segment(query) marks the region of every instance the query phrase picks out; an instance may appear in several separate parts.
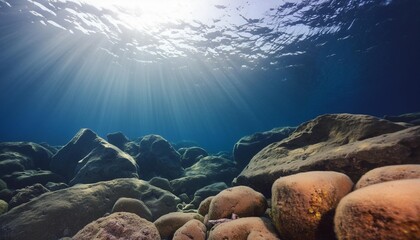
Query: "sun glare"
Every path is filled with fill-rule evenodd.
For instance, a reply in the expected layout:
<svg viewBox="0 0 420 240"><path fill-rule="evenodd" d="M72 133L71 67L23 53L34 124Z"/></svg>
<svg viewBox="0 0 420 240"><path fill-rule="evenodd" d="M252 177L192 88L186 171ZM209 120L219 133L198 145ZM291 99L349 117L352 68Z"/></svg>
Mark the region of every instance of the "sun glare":
<svg viewBox="0 0 420 240"><path fill-rule="evenodd" d="M162 24L169 23L173 23L181 21L187 21L191 19L195 4L188 0L114 0L85 0L85 2L93 5L99 7L113 10L117 14L117 18L126 24L130 25L133 28L156 27Z"/></svg>

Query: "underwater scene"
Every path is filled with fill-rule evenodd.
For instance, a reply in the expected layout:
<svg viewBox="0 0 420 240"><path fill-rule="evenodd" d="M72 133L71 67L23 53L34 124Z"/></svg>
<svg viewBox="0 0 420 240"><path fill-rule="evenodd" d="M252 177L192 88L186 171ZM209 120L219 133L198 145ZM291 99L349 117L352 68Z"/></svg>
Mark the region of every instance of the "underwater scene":
<svg viewBox="0 0 420 240"><path fill-rule="evenodd" d="M0 0L0 240L117 240L146 240L163 239L186 240L245 240L420 239L420 0L63 0Z"/></svg>

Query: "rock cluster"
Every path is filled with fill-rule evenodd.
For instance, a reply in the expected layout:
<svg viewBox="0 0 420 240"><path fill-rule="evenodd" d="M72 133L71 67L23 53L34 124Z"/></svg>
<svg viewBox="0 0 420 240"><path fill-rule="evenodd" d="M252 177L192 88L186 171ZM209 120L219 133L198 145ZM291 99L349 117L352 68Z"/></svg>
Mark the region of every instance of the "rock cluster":
<svg viewBox="0 0 420 240"><path fill-rule="evenodd" d="M159 135L148 135L132 141L120 132L107 135L108 142L89 129L81 129L63 148L27 142L0 143L0 239L44 240L55 239L168 239L182 240L227 239L234 240L265 239L417 239L420 233L420 127L416 125L416 114L387 118L393 122L365 115L341 114L330 114L320 116L295 128L281 128L241 138L235 146L232 159L231 153L212 154L195 144L181 144L177 147Z"/></svg>

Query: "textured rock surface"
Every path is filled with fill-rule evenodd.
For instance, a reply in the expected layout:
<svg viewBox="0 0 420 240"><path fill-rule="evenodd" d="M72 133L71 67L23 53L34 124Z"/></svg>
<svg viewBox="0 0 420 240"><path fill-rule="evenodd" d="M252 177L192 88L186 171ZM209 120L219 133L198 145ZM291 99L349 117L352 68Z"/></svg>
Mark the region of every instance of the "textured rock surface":
<svg viewBox="0 0 420 240"><path fill-rule="evenodd" d="M190 203L192 204L197 208L200 204L202 200L206 199L208 197L217 195L219 193L224 190L228 188L228 186L223 182L218 182L206 186L202 188L201 188L194 193L194 197L192 202Z"/></svg>
<svg viewBox="0 0 420 240"><path fill-rule="evenodd" d="M357 181L366 172L374 168L387 165L415 163L420 161L420 127L415 127L404 130L402 126L391 122L364 115L338 114L321 116L298 127L296 131L289 137L280 142L271 144L259 152L236 179L233 184L250 186L266 195L270 195L270 187L277 178L301 172L317 170L326 170L346 173L353 181Z"/></svg>
<svg viewBox="0 0 420 240"><path fill-rule="evenodd" d="M107 139L109 143L117 147L122 150L124 150L124 145L129 142L129 139L121 132L113 132L115 133L111 133L107 134Z"/></svg>
<svg viewBox="0 0 420 240"><path fill-rule="evenodd" d="M11 200L9 201L9 205L10 209L11 209L24 203L28 202L34 198L39 196L50 191L42 185L40 184L33 184L35 185L30 186L17 190Z"/></svg>
<svg viewBox="0 0 420 240"><path fill-rule="evenodd" d="M136 159L139 166L139 174L140 178L148 180L156 176L160 176L168 179L172 179L180 177L183 175L183 169L181 166L181 162L179 153L175 150L167 140L162 137L158 135L148 135L143 137L140 143L140 152Z"/></svg>
<svg viewBox="0 0 420 240"><path fill-rule="evenodd" d="M154 177L148 182L152 185L171 192L173 191L171 184L168 179L159 177Z"/></svg>
<svg viewBox="0 0 420 240"><path fill-rule="evenodd" d="M48 169L50 160L52 156L52 152L40 145L36 143L30 142L2 142L0 145L0 162L4 160L8 160L7 156L9 154L22 157L25 159L23 164L19 159L18 161L27 169L41 168L42 169ZM13 159L9 159L10 160L14 160Z"/></svg>
<svg viewBox="0 0 420 240"><path fill-rule="evenodd" d="M215 196L212 196L208 197L202 201L201 202L198 208L198 213L202 215L203 216L207 215L209 211L210 204L211 202L214 197Z"/></svg>
<svg viewBox="0 0 420 240"><path fill-rule="evenodd" d="M74 177L70 182L70 185L81 183L94 183L94 182L111 180L117 178L138 178L136 161L128 154L111 144L104 142L102 142L86 156L78 162L75 171L76 173Z"/></svg>
<svg viewBox="0 0 420 240"><path fill-rule="evenodd" d="M117 212L128 212L136 214L136 215L149 221L153 221L153 217L151 212L150 210L141 200L132 198L119 198L114 205L112 209L112 213Z"/></svg>
<svg viewBox="0 0 420 240"><path fill-rule="evenodd" d="M382 167L374 169L370 171L363 175L355 185L355 189L357 189L371 185L383 182L396 180L407 179L420 178L420 164L407 164L405 165L395 165Z"/></svg>
<svg viewBox="0 0 420 240"><path fill-rule="evenodd" d="M203 157L209 156L208 155L208 153L203 148L197 147L192 147L188 148L182 149L181 161L182 167L187 168L191 166L201 159Z"/></svg>
<svg viewBox="0 0 420 240"><path fill-rule="evenodd" d="M106 141L100 137L90 129L81 129L70 141L53 156L50 163L50 167L52 171L59 174L63 176L68 180L72 179L75 173L75 169L79 161L89 154L91 151L102 144L106 143Z"/></svg>
<svg viewBox="0 0 420 240"><path fill-rule="evenodd" d="M184 224L183 226L176 231L172 239L173 240L205 240L206 238L206 230L207 230L205 226L201 221L194 219L193 219Z"/></svg>
<svg viewBox="0 0 420 240"><path fill-rule="evenodd" d="M335 225L335 231L338 239L364 239L368 240L381 239L418 239L420 235L420 179L402 180L392 181L376 184L359 189L349 194L341 200L337 208L334 221Z"/></svg>
<svg viewBox="0 0 420 240"><path fill-rule="evenodd" d="M281 178L275 181L272 187L271 215L273 222L281 237L285 239L334 239L333 226L333 215L336 207L341 198L351 191L353 184L349 177L341 173L315 171L309 172L301 173Z"/></svg>
<svg viewBox="0 0 420 240"><path fill-rule="evenodd" d="M174 193L177 194L185 193L188 195L192 195L199 189L211 183L211 179L209 183L209 181L207 176L203 175L192 175L194 176L190 176L178 178L170 181Z"/></svg>
<svg viewBox="0 0 420 240"><path fill-rule="evenodd" d="M239 168L244 168L248 164L252 157L265 147L272 143L281 141L289 136L296 128L292 127L284 127L280 128L276 128L269 131L255 133L251 135L243 137L234 145L233 152L234 159L238 164Z"/></svg>
<svg viewBox="0 0 420 240"><path fill-rule="evenodd" d="M176 231L186 223L191 220L196 219L201 221L202 223L204 217L196 213L194 213L172 212L162 216L155 221L154 223L158 230L162 239L170 238Z"/></svg>
<svg viewBox="0 0 420 240"><path fill-rule="evenodd" d="M240 217L262 216L267 208L267 203L265 197L261 193L257 192L250 188L245 186L236 186L238 187L229 188L221 192L213 198L210 204L208 216L210 220L214 220L224 218L230 218L233 212Z"/></svg>
<svg viewBox="0 0 420 240"><path fill-rule="evenodd" d="M90 222L101 217L106 213L111 211L112 207L117 200L122 197L134 198L142 200L150 210L155 219L169 212L176 211L176 206L179 202L179 198L168 192L152 186L146 182L138 179L130 178L132 179L117 179L110 181L91 184L82 184L58 191L47 193L0 216L0 238L5 240L14 239L24 240L28 239L35 240L54 240L66 236L72 236L84 226Z"/></svg>
<svg viewBox="0 0 420 240"><path fill-rule="evenodd" d="M216 182L222 182L230 183L235 176L239 173L235 162L229 159L217 156L208 156L202 158L196 163L190 167L185 170L185 175L188 176L205 175L208 180L206 185Z"/></svg>
<svg viewBox="0 0 420 240"><path fill-rule="evenodd" d="M219 240L223 239L236 240L280 240L276 233L274 228L269 220L265 218L253 217L246 217L220 224L210 231L208 240Z"/></svg>
<svg viewBox="0 0 420 240"><path fill-rule="evenodd" d="M18 189L33 185L37 183L45 185L46 183L51 182L59 182L64 180L62 177L50 171L46 170L26 170L24 171L11 173L13 174L3 176L2 178L7 184L11 189Z"/></svg>
<svg viewBox="0 0 420 240"><path fill-rule="evenodd" d="M87 225L75 235L72 239L77 240L84 240L89 239L94 240L117 239L144 240L160 240L159 234L154 224L134 214L130 213L122 212L118 212L110 215L106 217L101 218Z"/></svg>

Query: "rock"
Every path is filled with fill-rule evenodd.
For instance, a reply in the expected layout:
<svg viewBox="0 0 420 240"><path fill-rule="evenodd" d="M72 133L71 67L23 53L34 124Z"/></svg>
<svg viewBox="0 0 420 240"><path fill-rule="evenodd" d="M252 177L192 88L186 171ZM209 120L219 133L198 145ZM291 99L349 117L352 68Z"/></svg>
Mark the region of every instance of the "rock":
<svg viewBox="0 0 420 240"><path fill-rule="evenodd" d="M245 186L238 186L224 190L215 196L210 203L208 216L209 220L214 220L224 218L230 218L233 213L241 217L261 216L264 214L267 207L267 203L265 198L262 194L257 192L250 188Z"/></svg>
<svg viewBox="0 0 420 240"><path fill-rule="evenodd" d="M122 150L124 150L124 145L129 142L129 140L123 133L119 132L114 132L116 133L111 133L107 134L107 139L109 143L117 147Z"/></svg>
<svg viewBox="0 0 420 240"><path fill-rule="evenodd" d="M341 198L351 191L353 184L349 177L341 173L336 172L320 171L308 172L283 177L275 181L272 187L272 206L271 215L273 222L281 237L285 239L305 239L309 240L314 239L334 239L333 226L333 219L334 211Z"/></svg>
<svg viewBox="0 0 420 240"><path fill-rule="evenodd" d="M1 178L0 180L0 191L4 189L7 189L8 187L6 182L4 182Z"/></svg>
<svg viewBox="0 0 420 240"><path fill-rule="evenodd" d="M168 179L159 177L153 177L150 181L149 179L149 183L152 185L160 188L171 192L173 191L171 184Z"/></svg>
<svg viewBox="0 0 420 240"><path fill-rule="evenodd" d="M24 203L28 202L34 198L39 196L50 191L42 185L40 184L34 184L34 185L23 188L16 191L16 192L10 201L9 204L10 209L11 209Z"/></svg>
<svg viewBox="0 0 420 240"><path fill-rule="evenodd" d="M244 217L246 218L241 218L218 225L210 231L208 240L218 240L222 239L237 240L246 240L250 239L255 240L280 240L277 235L274 228L269 220L265 218L253 217Z"/></svg>
<svg viewBox="0 0 420 240"><path fill-rule="evenodd" d="M150 222L132 213L122 212L118 212L105 217L99 219L87 225L75 235L72 239L74 240L97 239L115 239L150 240L160 240L159 233L154 225Z"/></svg>
<svg viewBox="0 0 420 240"><path fill-rule="evenodd" d="M185 148L181 156L181 161L182 167L186 168L191 166L194 164L203 157L209 156L208 155L208 154L203 148L197 147L192 147L188 148Z"/></svg>
<svg viewBox="0 0 420 240"><path fill-rule="evenodd" d="M140 147L138 143L134 142L129 142L124 145L124 152L125 152L134 157L136 157L140 152Z"/></svg>
<svg viewBox="0 0 420 240"><path fill-rule="evenodd" d="M252 157L265 147L272 143L278 142L290 136L296 128L294 127L282 127L280 128L275 128L269 131L263 132L258 132L248 136L242 137L234 146L233 153L234 159L238 164L238 168L242 169L248 164Z"/></svg>
<svg viewBox="0 0 420 240"><path fill-rule="evenodd" d="M51 152L53 156L59 149L59 147L49 145L49 144L45 142L42 142L38 144L40 145Z"/></svg>
<svg viewBox="0 0 420 240"><path fill-rule="evenodd" d="M210 196L205 199L199 204L198 213L202 215L203 216L207 215L209 211L210 204L212 200L214 197L215 196Z"/></svg>
<svg viewBox="0 0 420 240"><path fill-rule="evenodd" d="M420 178L420 164L408 164L404 165L395 165L376 168L368 172L362 176L355 186L355 190L356 189L383 182L396 180L407 179Z"/></svg>
<svg viewBox="0 0 420 240"><path fill-rule="evenodd" d="M194 219L193 219L184 224L183 226L176 231L172 239L173 240L205 240L206 238L206 232L207 230L205 226L201 221Z"/></svg>
<svg viewBox="0 0 420 240"><path fill-rule="evenodd" d="M183 193L181 194L178 195L178 197L183 201L181 202L188 203L191 201L191 200L187 194Z"/></svg>
<svg viewBox="0 0 420 240"><path fill-rule="evenodd" d="M122 197L124 198L119 198L114 205L112 209L112 213L117 212L128 212L136 214L136 215L149 221L153 221L153 219L152 214L147 206L140 200L132 198L128 198Z"/></svg>
<svg viewBox="0 0 420 240"><path fill-rule="evenodd" d="M322 170L342 172L346 174L355 182L365 173L373 168L388 165L416 163L420 161L420 154L416 154L420 149L420 128L416 127L403 130L403 126L391 122L364 115L337 114L321 116L298 127L292 135L280 142L271 144L255 155L248 165L234 181L234 185L248 185L267 196L270 196L270 187L277 178L301 172Z"/></svg>
<svg viewBox="0 0 420 240"><path fill-rule="evenodd" d="M6 182L9 187L10 188L14 189L18 189L23 188L27 186L31 186L37 183L45 185L48 182L60 182L64 180L62 177L50 171L46 170L24 170L26 171L19 172L15 172L9 175L5 175L2 179Z"/></svg>
<svg viewBox="0 0 420 240"><path fill-rule="evenodd" d="M32 162L28 158L20 155L8 153L6 154L0 154L0 177L2 177L6 175L9 175L15 172L21 172L25 170L25 163L29 164L30 167L27 168L33 168L33 164L28 162ZM6 160L1 160L3 159L8 159ZM10 156L13 155L15 156Z"/></svg>
<svg viewBox="0 0 420 240"><path fill-rule="evenodd" d="M195 176L190 176L178 178L170 181L170 183L173 189L173 192L178 195L184 193L188 195L192 195L199 189L209 184L209 180L207 176L203 175L193 175Z"/></svg>
<svg viewBox="0 0 420 240"><path fill-rule="evenodd" d="M228 186L223 182L218 182L206 186L200 189L195 192L193 201L190 203L192 204L196 207L200 206L200 202L208 197L217 195L219 193L224 190L228 188Z"/></svg>
<svg viewBox="0 0 420 240"><path fill-rule="evenodd" d="M61 182L59 183L52 182L48 182L45 186L47 189L51 191L55 191L67 188L70 187L66 184Z"/></svg>
<svg viewBox="0 0 420 240"><path fill-rule="evenodd" d="M0 215L1 215L7 212L8 210L8 203L3 200L0 199Z"/></svg>
<svg viewBox="0 0 420 240"><path fill-rule="evenodd" d="M418 113L410 113L404 114L397 116L384 116L384 119L395 122L402 122L409 123L415 125L420 125L420 112L416 112Z"/></svg>
<svg viewBox="0 0 420 240"><path fill-rule="evenodd" d="M3 157L0 157L0 161L7 160L7 158L5 159L3 154L10 155L10 154L18 156L24 158L23 162L20 160L17 161L26 168L24 169L33 169L37 168L44 169L48 169L52 154L49 150L40 145L36 143L30 142L2 142L0 145L0 154Z"/></svg>
<svg viewBox="0 0 420 240"><path fill-rule="evenodd" d="M13 195L13 192L9 189L4 189L0 191L0 199L5 201L8 202L12 199Z"/></svg>
<svg viewBox="0 0 420 240"><path fill-rule="evenodd" d="M177 210L176 206L180 200L174 195L168 192L152 186L144 181L133 178L129 179L119 179L91 184L81 184L65 189L44 194L0 216L0 235L5 240L17 239L22 240L30 239L33 240L53 240L68 236L72 236L87 224L103 216L105 213L110 212L115 202L121 197L134 198L143 201L150 210L155 219L167 213L172 212Z"/></svg>
<svg viewBox="0 0 420 240"><path fill-rule="evenodd" d="M76 174L70 182L70 185L81 183L91 183L110 180L118 178L138 178L136 161L129 155L118 148L108 143L100 142L102 143L93 150L85 157L79 161L75 169Z"/></svg>
<svg viewBox="0 0 420 240"><path fill-rule="evenodd" d="M158 230L162 239L170 238L176 231L186 223L191 220L196 219L201 221L202 223L203 219L204 218L200 215L196 213L195 213L194 213L172 212L162 216L155 221L154 223Z"/></svg>
<svg viewBox="0 0 420 240"><path fill-rule="evenodd" d="M182 176L184 172L181 166L180 156L178 152L173 148L167 140L158 135L148 135L143 137L140 143L140 152L136 159L138 164L140 168L139 173L140 178L148 180L153 177L158 176L166 178L171 180Z"/></svg>
<svg viewBox="0 0 420 240"><path fill-rule="evenodd" d="M190 167L185 170L185 176L205 175L208 180L206 185L216 182L222 182L230 183L232 180L239 172L234 161L224 158L216 156L208 156L202 158L196 163Z"/></svg>
<svg viewBox="0 0 420 240"><path fill-rule="evenodd" d="M338 239L363 239L367 240L380 239L417 239L420 235L420 179L410 179L406 180L400 180L381 183L376 184L359 189L349 194L342 199L337 207L334 219L335 227L335 231Z"/></svg>
<svg viewBox="0 0 420 240"><path fill-rule="evenodd" d="M70 180L74 177L75 173L75 169L79 161L85 157L93 150L103 144L107 144L108 143L91 130L89 129L81 129L70 141L53 156L50 165L50 169L54 172L64 176L66 180Z"/></svg>

